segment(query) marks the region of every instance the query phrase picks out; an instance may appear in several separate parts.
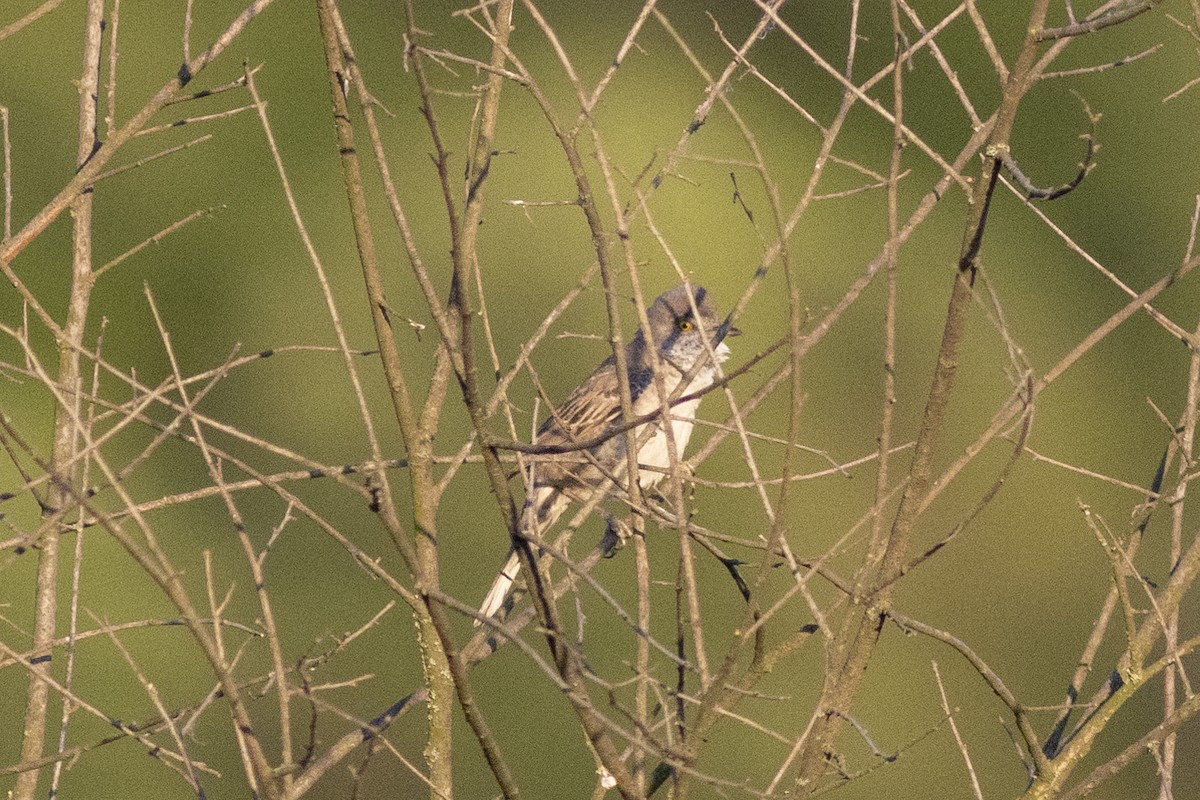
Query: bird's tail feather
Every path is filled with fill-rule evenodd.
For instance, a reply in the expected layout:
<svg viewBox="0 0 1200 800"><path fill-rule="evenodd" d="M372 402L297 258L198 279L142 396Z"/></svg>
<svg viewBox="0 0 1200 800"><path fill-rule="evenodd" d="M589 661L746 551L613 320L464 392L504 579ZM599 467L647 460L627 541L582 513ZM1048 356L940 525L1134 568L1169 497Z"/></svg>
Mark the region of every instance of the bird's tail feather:
<svg viewBox="0 0 1200 800"><path fill-rule="evenodd" d="M555 523L569 504L571 499L558 488L550 486L541 486L535 488L526 502L519 525L522 532L530 536L543 532ZM480 615L485 618L493 616L502 608L519 573L520 567L519 557L515 549L510 549L506 562L498 574L479 608ZM476 618L475 625L480 625L480 620Z"/></svg>
<svg viewBox="0 0 1200 800"><path fill-rule="evenodd" d="M499 572L481 605L479 612L483 617L490 617L500 610L518 574L520 563L518 553L514 550L510 549L509 555L504 565ZM476 619L475 623L476 627L480 624L480 620Z"/></svg>

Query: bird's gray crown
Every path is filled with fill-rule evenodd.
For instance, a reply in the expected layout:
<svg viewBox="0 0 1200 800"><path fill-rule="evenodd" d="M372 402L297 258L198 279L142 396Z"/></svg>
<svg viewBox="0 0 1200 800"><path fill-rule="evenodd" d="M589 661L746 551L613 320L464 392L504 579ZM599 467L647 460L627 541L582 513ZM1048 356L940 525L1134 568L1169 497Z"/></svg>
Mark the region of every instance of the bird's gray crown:
<svg viewBox="0 0 1200 800"><path fill-rule="evenodd" d="M660 358L671 368L680 374L687 372L697 360L707 352L703 339L706 334L712 347L717 347L716 335L720 324L713 304L706 289L697 285L680 285L660 295L647 310L649 338L641 327L627 346L627 353L631 387L636 395L640 389L650 385L653 362L647 349L647 337L653 341Z"/></svg>
<svg viewBox="0 0 1200 800"><path fill-rule="evenodd" d="M670 337L697 331L701 327L710 335L714 334L719 323L711 300L706 289L697 285L692 286L680 285L660 295L649 308L647 314L650 325L652 337L656 343L661 344ZM700 312L699 327L693 313L693 299L696 310ZM689 287L692 292L689 300Z"/></svg>
<svg viewBox="0 0 1200 800"><path fill-rule="evenodd" d="M697 285L690 286L680 285L660 295L647 310L650 337L661 352L671 352L681 340L694 342L696 346L687 349L697 351L702 350L700 333L701 329L711 338L716 332L720 323L706 289ZM640 328L635 338L644 340L644 332ZM694 300L695 308L700 315L697 321L691 300ZM692 292L689 300L689 287Z"/></svg>

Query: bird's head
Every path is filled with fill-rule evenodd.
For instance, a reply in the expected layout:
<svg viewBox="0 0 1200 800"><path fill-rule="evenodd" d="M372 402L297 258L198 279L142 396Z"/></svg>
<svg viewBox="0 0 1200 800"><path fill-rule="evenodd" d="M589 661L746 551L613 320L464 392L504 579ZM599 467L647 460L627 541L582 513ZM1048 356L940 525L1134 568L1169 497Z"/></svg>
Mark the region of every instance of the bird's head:
<svg viewBox="0 0 1200 800"><path fill-rule="evenodd" d="M660 295L647 310L651 338L664 354L689 355L684 360L689 361L699 356L705 349L702 336L706 334L712 343L719 360L723 360L729 353L728 347L721 341L725 336L736 335L741 332L732 326L722 334L721 323L709 294L704 287L697 285L680 285Z"/></svg>

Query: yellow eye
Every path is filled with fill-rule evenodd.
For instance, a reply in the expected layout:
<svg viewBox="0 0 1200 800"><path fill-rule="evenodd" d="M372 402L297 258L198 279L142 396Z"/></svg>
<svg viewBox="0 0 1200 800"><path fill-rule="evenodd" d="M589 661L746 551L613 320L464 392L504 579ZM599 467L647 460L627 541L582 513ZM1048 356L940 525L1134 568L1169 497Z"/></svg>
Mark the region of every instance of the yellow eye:
<svg viewBox="0 0 1200 800"><path fill-rule="evenodd" d="M685 332L689 331L694 327L694 323L688 319L681 319L677 321L677 327L680 331Z"/></svg>

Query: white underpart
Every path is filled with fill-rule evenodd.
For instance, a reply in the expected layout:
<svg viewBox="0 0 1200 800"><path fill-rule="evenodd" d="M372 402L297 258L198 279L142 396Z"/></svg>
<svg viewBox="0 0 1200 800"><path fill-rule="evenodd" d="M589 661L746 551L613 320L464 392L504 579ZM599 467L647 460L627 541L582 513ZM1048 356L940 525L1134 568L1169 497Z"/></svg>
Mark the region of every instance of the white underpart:
<svg viewBox="0 0 1200 800"><path fill-rule="evenodd" d="M643 489L652 487L663 479L671 465L666 432L660 427L639 450L638 464L658 468L639 471L639 484ZM493 616L503 605L520 569L519 557L515 549L510 554L484 599L479 610L480 615L485 618ZM670 408L672 433L678 462L688 443L694 426L694 421L701 398L697 397ZM682 394L689 394L701 391L712 385L716 376L715 364L709 364L700 371ZM634 413L639 416L653 413L662 407L656 391L646 391L634 405ZM541 504L546 494L558 491L555 487L543 486L537 489L533 497L527 498L526 511ZM716 364L723 363L731 355L728 346L722 341L714 349ZM667 381L666 389L668 397L675 392L679 380ZM531 524L532 513L524 513L521 525L526 526ZM637 428L637 435L639 442L647 426L655 423L648 423ZM548 525L552 525L563 509L549 515ZM563 497L562 507L566 506L568 501ZM475 625L481 624L477 618Z"/></svg>
<svg viewBox="0 0 1200 800"><path fill-rule="evenodd" d="M638 454L638 464L658 468L639 471L639 483L642 488L650 488L663 479L671 465L671 459L668 452L668 440L665 430L659 428L641 448ZM677 461L681 459L690 438L694 425L694 421L701 398L698 397L670 407L669 411ZM692 394L706 389L713 384L716 376L715 365L711 363L701 369L682 394ZM646 392L634 405L634 413L639 416L653 413L662 407L656 392ZM713 349L717 364L722 363L731 355L728 346L722 341ZM666 381L667 396L674 394L679 380ZM638 441L642 439L646 426L656 423L648 423L637 428ZM647 394L652 397L644 399Z"/></svg>

